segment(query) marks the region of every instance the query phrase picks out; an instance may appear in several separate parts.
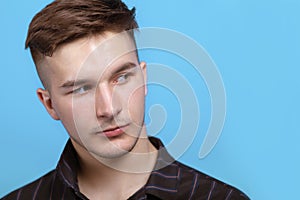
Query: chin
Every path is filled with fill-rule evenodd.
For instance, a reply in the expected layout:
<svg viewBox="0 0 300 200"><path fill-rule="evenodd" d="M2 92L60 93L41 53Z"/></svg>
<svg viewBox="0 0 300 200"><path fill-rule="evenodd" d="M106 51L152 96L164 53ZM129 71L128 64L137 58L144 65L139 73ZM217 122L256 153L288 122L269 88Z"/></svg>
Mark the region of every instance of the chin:
<svg viewBox="0 0 300 200"><path fill-rule="evenodd" d="M113 138L108 142L104 145L99 145L95 146L95 148L90 149L90 153L96 157L96 158L100 158L109 159L119 158L125 155L126 155L132 151L136 145L138 140L138 137L128 137L128 136L124 138Z"/></svg>

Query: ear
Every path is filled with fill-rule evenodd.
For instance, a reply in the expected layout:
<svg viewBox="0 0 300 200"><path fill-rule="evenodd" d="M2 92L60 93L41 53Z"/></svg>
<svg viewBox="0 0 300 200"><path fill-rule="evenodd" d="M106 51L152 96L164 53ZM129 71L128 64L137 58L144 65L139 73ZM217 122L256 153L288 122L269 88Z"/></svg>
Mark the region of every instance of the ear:
<svg viewBox="0 0 300 200"><path fill-rule="evenodd" d="M55 120L59 120L59 118L55 110L52 105L52 101L50 95L48 91L40 88L36 90L37 94L37 95L39 99L44 106L51 117Z"/></svg>
<svg viewBox="0 0 300 200"><path fill-rule="evenodd" d="M144 61L140 62L140 67L141 67L144 79L145 93L146 96L147 94L147 71L146 66L147 66L146 62L142 62Z"/></svg>

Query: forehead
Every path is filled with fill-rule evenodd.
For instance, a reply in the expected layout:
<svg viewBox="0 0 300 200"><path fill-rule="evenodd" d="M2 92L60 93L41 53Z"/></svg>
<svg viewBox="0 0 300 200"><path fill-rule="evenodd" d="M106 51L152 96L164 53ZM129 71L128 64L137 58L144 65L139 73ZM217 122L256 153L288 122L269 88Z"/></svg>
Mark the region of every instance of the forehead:
<svg viewBox="0 0 300 200"><path fill-rule="evenodd" d="M109 70L110 66L121 64L120 62L125 62L125 60L129 60L137 62L136 48L134 42L132 38L127 32L115 34L117 33L107 32L105 34L84 38L75 41L62 46L55 51L52 57L46 57L44 62L47 73L51 79L55 79L57 81L63 81L68 78L73 79L80 74L92 74L90 73L97 74L102 73L106 70Z"/></svg>

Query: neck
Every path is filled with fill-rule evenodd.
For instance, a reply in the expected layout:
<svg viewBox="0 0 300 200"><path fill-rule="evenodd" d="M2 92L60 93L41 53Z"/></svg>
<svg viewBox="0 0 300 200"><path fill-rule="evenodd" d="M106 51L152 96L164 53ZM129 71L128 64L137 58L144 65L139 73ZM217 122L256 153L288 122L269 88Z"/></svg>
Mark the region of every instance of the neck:
<svg viewBox="0 0 300 200"><path fill-rule="evenodd" d="M138 139L137 143L132 151L120 157L112 159L105 159L92 156L87 150L73 142L75 148L78 154L80 166L78 173L78 184L81 192L91 199L126 199L136 192L139 189L145 185L156 162L157 155L157 151L146 136L142 136Z"/></svg>

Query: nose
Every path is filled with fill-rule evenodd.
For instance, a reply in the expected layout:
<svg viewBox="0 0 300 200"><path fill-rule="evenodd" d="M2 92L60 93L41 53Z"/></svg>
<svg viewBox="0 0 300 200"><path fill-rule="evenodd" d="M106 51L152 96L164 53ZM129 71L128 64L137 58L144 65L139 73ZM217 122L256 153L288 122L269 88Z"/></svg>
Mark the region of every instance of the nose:
<svg viewBox="0 0 300 200"><path fill-rule="evenodd" d="M95 106L97 118L111 120L117 115L121 112L121 106L119 102L120 102L118 96L116 92L114 92L113 88L111 88L107 85L103 84L98 86L95 95Z"/></svg>

